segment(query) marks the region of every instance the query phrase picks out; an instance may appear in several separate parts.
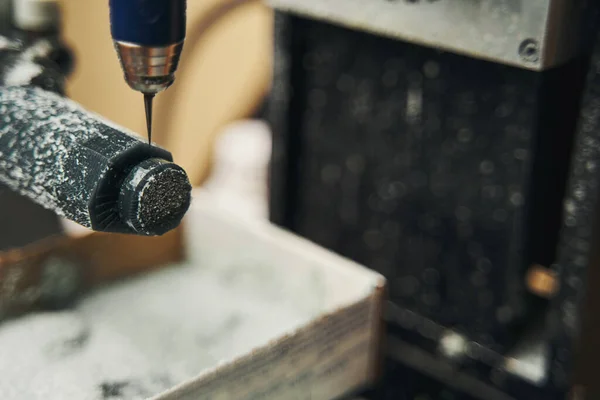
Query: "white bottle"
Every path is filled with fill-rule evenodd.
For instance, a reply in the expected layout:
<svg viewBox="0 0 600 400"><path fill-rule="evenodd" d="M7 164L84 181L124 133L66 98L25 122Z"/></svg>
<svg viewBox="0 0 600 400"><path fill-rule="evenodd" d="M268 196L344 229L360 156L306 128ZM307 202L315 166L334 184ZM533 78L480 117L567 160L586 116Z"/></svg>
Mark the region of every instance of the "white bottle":
<svg viewBox="0 0 600 400"><path fill-rule="evenodd" d="M271 132L267 124L258 120L243 120L228 125L216 140L212 174L203 186L204 191L212 197L218 206L241 217L264 220L268 220L268 168L271 155L271 145L272 141Z"/></svg>

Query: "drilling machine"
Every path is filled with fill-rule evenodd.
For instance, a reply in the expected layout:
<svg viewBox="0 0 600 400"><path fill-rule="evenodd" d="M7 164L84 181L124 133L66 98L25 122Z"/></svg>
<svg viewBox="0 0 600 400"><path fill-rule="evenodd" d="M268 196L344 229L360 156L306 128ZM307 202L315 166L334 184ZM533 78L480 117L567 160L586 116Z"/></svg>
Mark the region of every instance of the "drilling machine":
<svg viewBox="0 0 600 400"><path fill-rule="evenodd" d="M387 361L381 386L364 395L371 399L600 399L594 373L598 355L597 262L599 200L598 194L600 49L597 2L552 0L329 0L269 0L275 11L275 47L274 80L267 113L274 133L270 185L271 221L384 274L389 279L389 299L385 315L387 326Z"/></svg>

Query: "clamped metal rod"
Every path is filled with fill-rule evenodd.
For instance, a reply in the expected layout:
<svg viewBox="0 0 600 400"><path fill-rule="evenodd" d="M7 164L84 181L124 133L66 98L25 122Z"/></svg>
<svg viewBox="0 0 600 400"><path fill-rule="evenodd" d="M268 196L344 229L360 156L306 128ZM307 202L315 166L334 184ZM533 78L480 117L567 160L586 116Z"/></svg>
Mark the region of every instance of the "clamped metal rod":
<svg viewBox="0 0 600 400"><path fill-rule="evenodd" d="M169 152L156 146L149 146L133 134L83 109L79 105L64 97L64 75L59 66L51 61L52 42L39 40L30 46L22 46L21 42L0 36L6 46L0 50L0 113L3 119L0 128L0 183L38 204L86 227L99 231L151 235L160 235L178 226L189 206L191 199L191 186L184 170L172 162L172 157Z"/></svg>
<svg viewBox="0 0 600 400"><path fill-rule="evenodd" d="M29 87L2 87L0 91L0 109L4 117L4 124L0 129L0 181L16 192L51 210L80 224L98 231L152 235L161 235L178 226L190 203L191 186L183 169L172 162L171 154L157 146L148 146L133 135L84 110L69 99L42 89Z"/></svg>

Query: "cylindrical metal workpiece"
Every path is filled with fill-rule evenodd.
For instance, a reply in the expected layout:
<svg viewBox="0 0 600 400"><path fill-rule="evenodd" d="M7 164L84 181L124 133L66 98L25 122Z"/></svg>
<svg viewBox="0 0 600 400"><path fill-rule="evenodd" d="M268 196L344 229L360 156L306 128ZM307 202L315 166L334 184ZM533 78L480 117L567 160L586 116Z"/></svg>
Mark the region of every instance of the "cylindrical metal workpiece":
<svg viewBox="0 0 600 400"><path fill-rule="evenodd" d="M147 144L134 135L83 109L77 104L59 95L35 87L1 87L0 92L0 114L2 118L0 129L0 182L45 207L84 226L98 231L158 235L176 227L189 207L191 187L185 172L172 162L172 155L165 150Z"/></svg>

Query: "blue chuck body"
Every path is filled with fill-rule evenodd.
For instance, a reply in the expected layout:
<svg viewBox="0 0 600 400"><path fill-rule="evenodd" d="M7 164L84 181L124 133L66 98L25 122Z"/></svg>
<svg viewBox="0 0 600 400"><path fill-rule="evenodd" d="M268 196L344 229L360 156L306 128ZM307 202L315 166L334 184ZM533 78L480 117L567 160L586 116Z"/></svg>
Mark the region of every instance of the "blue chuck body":
<svg viewBox="0 0 600 400"><path fill-rule="evenodd" d="M185 37L186 21L186 0L110 0L110 9L111 29L113 40L134 44L141 46L158 47L172 45L183 41Z"/></svg>
<svg viewBox="0 0 600 400"><path fill-rule="evenodd" d="M109 0L111 31L116 50L119 56L127 83L134 89L148 95L153 95L165 89L173 83L175 74L185 38L186 22L186 0Z"/></svg>
<svg viewBox="0 0 600 400"><path fill-rule="evenodd" d="M151 142L152 130L152 100L157 93L166 89L174 82L175 74L183 47L186 28L186 0L109 0L111 31L115 48L119 57L126 81L130 87L144 94L144 101L149 142Z"/></svg>

